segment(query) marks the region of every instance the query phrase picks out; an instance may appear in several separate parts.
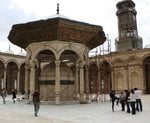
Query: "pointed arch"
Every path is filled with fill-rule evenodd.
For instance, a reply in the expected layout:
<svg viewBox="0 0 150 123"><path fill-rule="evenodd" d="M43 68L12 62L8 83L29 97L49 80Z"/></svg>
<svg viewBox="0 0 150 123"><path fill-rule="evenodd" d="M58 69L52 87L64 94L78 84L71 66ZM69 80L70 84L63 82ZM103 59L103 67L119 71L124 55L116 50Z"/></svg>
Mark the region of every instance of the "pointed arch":
<svg viewBox="0 0 150 123"><path fill-rule="evenodd" d="M136 87L140 89L141 89L140 78L138 77L140 77L137 71L133 71L132 73L131 71L130 77L131 89L135 88Z"/></svg>
<svg viewBox="0 0 150 123"><path fill-rule="evenodd" d="M17 89L17 85L18 73L18 65L14 62L8 62L7 66L6 75L6 88L8 91L8 93L11 93L12 89Z"/></svg>
<svg viewBox="0 0 150 123"><path fill-rule="evenodd" d="M107 61L103 61L100 65L100 86L102 81L105 82L103 84L103 88L102 93L109 93L112 88L111 72L111 66L110 65Z"/></svg>
<svg viewBox="0 0 150 123"><path fill-rule="evenodd" d="M93 62L93 63L89 65L89 77L90 89L90 93L97 93L98 91L98 85L97 87L98 83L98 68L97 64Z"/></svg>
<svg viewBox="0 0 150 123"><path fill-rule="evenodd" d="M117 81L115 82L116 84L115 83L116 87L115 90L120 91L124 90L124 86L125 88L126 86L124 79L124 75L120 72L118 73L117 73L115 78L117 78L115 80Z"/></svg>
<svg viewBox="0 0 150 123"><path fill-rule="evenodd" d="M143 68L144 76L145 90L146 93L150 93L150 56L147 56L143 61Z"/></svg>

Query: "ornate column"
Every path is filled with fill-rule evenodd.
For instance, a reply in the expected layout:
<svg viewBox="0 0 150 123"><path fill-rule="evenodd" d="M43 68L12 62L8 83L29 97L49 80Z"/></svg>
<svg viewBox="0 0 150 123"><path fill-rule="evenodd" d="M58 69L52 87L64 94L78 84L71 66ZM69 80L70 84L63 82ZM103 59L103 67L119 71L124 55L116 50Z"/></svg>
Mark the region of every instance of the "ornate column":
<svg viewBox="0 0 150 123"><path fill-rule="evenodd" d="M20 87L18 86L20 86L19 82L20 84L20 69L18 69L17 82L17 91L19 92Z"/></svg>
<svg viewBox="0 0 150 123"><path fill-rule="evenodd" d="M80 103L84 103L85 102L84 93L84 74L83 67L83 63L80 63Z"/></svg>
<svg viewBox="0 0 150 123"><path fill-rule="evenodd" d="M76 66L75 77L75 85L76 91L75 91L77 95L76 96L78 95L79 91L79 86L78 88L79 84L79 67L77 62Z"/></svg>
<svg viewBox="0 0 150 123"><path fill-rule="evenodd" d="M3 83L4 81L3 85L4 83L3 87L6 88L7 88L6 85L6 70L7 68L5 66L4 71L4 78Z"/></svg>
<svg viewBox="0 0 150 123"><path fill-rule="evenodd" d="M86 95L86 99L89 99L89 68L88 67L90 66L86 65L85 68L85 89Z"/></svg>
<svg viewBox="0 0 150 123"><path fill-rule="evenodd" d="M33 63L35 62L31 63L30 70L30 82L29 80L30 88L30 93L29 102L32 101L32 96L35 90L35 63Z"/></svg>
<svg viewBox="0 0 150 123"><path fill-rule="evenodd" d="M25 65L25 98L28 99L29 99L29 65Z"/></svg>
<svg viewBox="0 0 150 123"><path fill-rule="evenodd" d="M55 62L56 67L55 68L55 104L58 105L60 104L60 62L61 61L57 60Z"/></svg>

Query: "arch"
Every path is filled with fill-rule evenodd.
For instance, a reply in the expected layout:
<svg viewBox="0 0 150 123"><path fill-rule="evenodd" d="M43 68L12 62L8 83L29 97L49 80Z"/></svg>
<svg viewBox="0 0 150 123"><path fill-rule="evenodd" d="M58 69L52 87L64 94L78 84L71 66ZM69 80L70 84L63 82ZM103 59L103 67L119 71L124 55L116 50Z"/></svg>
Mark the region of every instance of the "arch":
<svg viewBox="0 0 150 123"><path fill-rule="evenodd" d="M115 90L120 91L124 90L127 85L126 84L124 80L124 75L120 72L118 73L117 73L115 78L116 82L115 83L116 87Z"/></svg>
<svg viewBox="0 0 150 123"><path fill-rule="evenodd" d="M64 47L60 49L58 55L58 59L59 59L61 55L64 51L69 50L75 52L78 56L81 61L84 61L83 57L83 53L79 52L79 50L74 47L71 47L71 48L68 46L64 46Z"/></svg>
<svg viewBox="0 0 150 123"><path fill-rule="evenodd" d="M114 59L112 63L114 67L115 66L125 66L126 62L124 59L120 58L115 58L117 59Z"/></svg>
<svg viewBox="0 0 150 123"><path fill-rule="evenodd" d="M62 100L66 100L66 97L65 96L70 99L73 98L74 93L77 92L77 88L79 87L76 87L80 85L76 84L79 82L74 80L76 80L75 77L76 77L74 73L75 73L75 69L73 72L72 66L75 66L77 63L79 59L79 57L77 53L69 49L64 50L63 52L61 52L60 56L58 55L61 62L60 65L60 86L61 84L60 88L61 96L60 95L61 99ZM73 91L70 91L71 90Z"/></svg>
<svg viewBox="0 0 150 123"><path fill-rule="evenodd" d="M109 93L112 88L111 72L111 68L110 64L106 61L104 61L100 63L100 82L102 82L103 82L103 87L102 89L101 87L102 91L101 89L102 93ZM99 83L101 84L102 84L102 83Z"/></svg>
<svg viewBox="0 0 150 123"><path fill-rule="evenodd" d="M33 53L31 57L31 61L35 61L34 60L39 53L43 51L48 50L54 54L55 58L57 57L57 54L54 48L49 46L42 46L35 51L33 52L35 53L31 52Z"/></svg>
<svg viewBox="0 0 150 123"><path fill-rule="evenodd" d="M139 57L135 56L130 56L127 60L128 65L135 65L140 63L141 59Z"/></svg>
<svg viewBox="0 0 150 123"><path fill-rule="evenodd" d="M0 59L0 89L4 88L4 74L5 68L4 64Z"/></svg>
<svg viewBox="0 0 150 123"><path fill-rule="evenodd" d="M147 56L143 61L143 67L144 79L145 87L145 91L146 93L150 93L150 56Z"/></svg>
<svg viewBox="0 0 150 123"><path fill-rule="evenodd" d="M18 61L14 60L15 59L11 59L6 62L6 67L7 67L9 63L15 63L19 69L19 65Z"/></svg>
<svg viewBox="0 0 150 123"><path fill-rule="evenodd" d="M141 89L140 77L137 71L133 71L132 73L131 71L130 77L131 89L135 88L136 87L140 89Z"/></svg>
<svg viewBox="0 0 150 123"><path fill-rule="evenodd" d="M6 88L8 91L8 93L11 93L12 89L17 89L17 85L18 73L18 66L15 62L11 62L9 61L7 65L6 76Z"/></svg>
<svg viewBox="0 0 150 123"><path fill-rule="evenodd" d="M147 54L143 54L145 55L141 57L141 59L144 63L144 60L150 56L150 53L145 53Z"/></svg>
<svg viewBox="0 0 150 123"><path fill-rule="evenodd" d="M0 62L4 64L5 64L5 63L4 59L1 59L0 57Z"/></svg>
<svg viewBox="0 0 150 123"><path fill-rule="evenodd" d="M97 93L99 91L98 84L99 84L98 81L98 67L96 63L91 63L89 66L89 79L90 89L90 93Z"/></svg>
<svg viewBox="0 0 150 123"><path fill-rule="evenodd" d="M25 61L22 61L19 65L19 70L20 68L24 63L25 65Z"/></svg>
<svg viewBox="0 0 150 123"><path fill-rule="evenodd" d="M18 91L22 93L26 92L25 91L25 63L22 63L19 70L20 70L19 73L20 71L20 75L18 83L19 83L19 89L18 87L19 90Z"/></svg>

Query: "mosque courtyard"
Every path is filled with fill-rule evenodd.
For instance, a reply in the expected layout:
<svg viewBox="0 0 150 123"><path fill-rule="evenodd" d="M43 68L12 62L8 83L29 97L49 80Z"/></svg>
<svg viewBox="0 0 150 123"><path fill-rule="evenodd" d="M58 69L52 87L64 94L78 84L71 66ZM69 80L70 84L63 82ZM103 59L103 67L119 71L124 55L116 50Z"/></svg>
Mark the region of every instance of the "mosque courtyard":
<svg viewBox="0 0 150 123"><path fill-rule="evenodd" d="M121 106L119 105L120 106L115 105L115 112L111 112L111 103L108 97L105 102L93 102L90 104L78 104L58 105L41 105L40 108L39 112L38 117L34 117L33 112L33 105L31 104L27 104L23 101L17 102L14 104L11 99L11 96L7 96L6 100L6 104L3 104L2 99L0 99L0 123L149 123L150 109L150 95L144 95L142 96L143 108L143 112L138 112L134 115L124 112L121 111Z"/></svg>

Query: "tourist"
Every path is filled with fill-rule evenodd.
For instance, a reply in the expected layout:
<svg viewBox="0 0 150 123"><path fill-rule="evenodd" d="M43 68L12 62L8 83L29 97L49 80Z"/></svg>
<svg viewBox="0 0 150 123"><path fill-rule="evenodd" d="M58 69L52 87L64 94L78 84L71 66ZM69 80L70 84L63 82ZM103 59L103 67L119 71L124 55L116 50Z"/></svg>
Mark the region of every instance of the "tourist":
<svg viewBox="0 0 150 123"><path fill-rule="evenodd" d="M16 97L16 92L13 88L12 93L12 97L13 103L15 103Z"/></svg>
<svg viewBox="0 0 150 123"><path fill-rule="evenodd" d="M136 101L136 97L133 89L131 90L130 99L131 107L132 111L132 115L135 115L136 113L135 105Z"/></svg>
<svg viewBox="0 0 150 123"><path fill-rule="evenodd" d="M125 111L125 94L122 90L119 97L119 98L122 110L123 111Z"/></svg>
<svg viewBox="0 0 150 123"><path fill-rule="evenodd" d="M3 104L6 104L5 97L6 99L7 93L7 92L5 88L3 90L2 88L1 95L3 100Z"/></svg>
<svg viewBox="0 0 150 123"><path fill-rule="evenodd" d="M39 90L35 90L34 95L33 93L33 97L34 111L34 115L36 118L40 107L40 100L39 95L40 95L38 91Z"/></svg>
<svg viewBox="0 0 150 123"><path fill-rule="evenodd" d="M112 102L112 110L114 113L114 105L116 99L117 101L116 105L118 105L119 101L119 99L116 95L115 97L115 91L112 90L110 93L110 97Z"/></svg>
<svg viewBox="0 0 150 123"><path fill-rule="evenodd" d="M127 113L130 113L130 92L127 90L125 90L125 101L127 108Z"/></svg>
<svg viewBox="0 0 150 123"><path fill-rule="evenodd" d="M140 90L137 89L139 88L134 88L134 90L136 98L136 109L139 113L139 110L142 112L143 108L142 110L142 104L141 97L140 97L142 93L142 91ZM139 108L140 108L140 109L139 109Z"/></svg>

